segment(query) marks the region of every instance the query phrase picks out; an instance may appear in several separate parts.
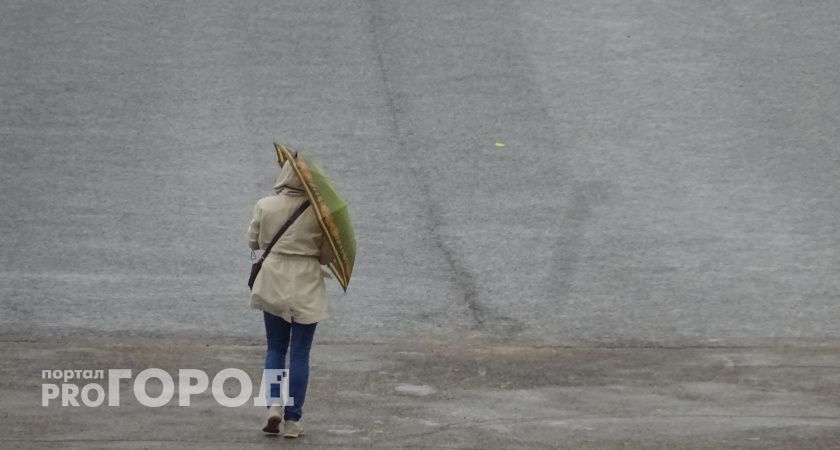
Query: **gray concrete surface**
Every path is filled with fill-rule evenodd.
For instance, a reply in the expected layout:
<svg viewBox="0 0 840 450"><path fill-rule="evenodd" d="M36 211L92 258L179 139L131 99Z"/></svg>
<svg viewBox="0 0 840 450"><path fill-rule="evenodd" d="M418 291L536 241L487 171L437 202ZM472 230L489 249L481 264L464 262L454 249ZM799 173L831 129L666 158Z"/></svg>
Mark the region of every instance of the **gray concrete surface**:
<svg viewBox="0 0 840 450"><path fill-rule="evenodd" d="M206 338L125 338L109 335L106 347L99 338L73 338L69 340L29 340L24 337L0 348L4 426L0 438L1 448L213 448L372 448L567 449L584 450L617 449L750 449L775 450L838 449L840 440L840 342L753 342L750 347L680 348L532 347L471 335L463 335L458 339L400 339L388 344L322 344L313 350L311 387L303 410L307 435L295 442L261 434L263 407L225 408L217 405L209 393L194 396L190 407L177 407L177 397L166 406L154 409L138 405L128 383L122 382L121 407L78 408L38 407L42 367L82 368L99 367L132 368L134 374L152 364L174 375L181 368L201 368L212 375L226 367L247 367L262 357L263 347L236 340L208 347ZM160 394L153 382L146 387L151 396ZM234 382L228 395L239 394ZM249 370L254 380L259 376L255 367Z"/></svg>
<svg viewBox="0 0 840 450"><path fill-rule="evenodd" d="M322 161L348 199L359 236L359 257L351 290L333 301L334 320L323 331L324 339L368 342L404 335L447 332L466 328L548 341L560 338L655 342L723 337L838 337L840 162L838 131L840 8L833 2L743 2L736 6L687 2L590 2L583 6L562 2L3 2L0 75L2 158L3 329L185 331L248 336L260 330L254 315L243 308L249 255L242 238L253 201L266 192L274 171L271 140L281 140L307 150Z"/></svg>
<svg viewBox="0 0 840 450"><path fill-rule="evenodd" d="M544 1L307 1L295 2L0 1L0 189L0 351L21 353L4 362L3 418L23 427L2 438L33 439L44 411L26 408L17 368L56 364L38 347L93 340L97 345L73 356L79 365L106 364L111 346L140 353L148 338L167 348L187 339L205 339L207 364L221 364L213 355L234 341L255 347L262 333L259 315L247 308L245 227L254 201L267 192L275 171L271 141L288 142L320 160L350 203L360 254L348 294L330 286L332 317L319 327L316 343L325 347L323 365L350 344L373 360L428 337L456 343L465 334L488 337L522 349L550 346L684 348L727 345L777 354L780 368L796 363L797 353L774 347L780 342L812 350L840 339L840 158L837 119L840 108L840 6L834 2ZM749 416L790 395L825 422L802 422L795 411L779 406L766 423L778 449L802 432L824 449L838 414L816 399L835 392L836 371L824 370L810 397L792 393L803 374L767 368L779 380L760 392L745 379L691 388L723 391L701 398L737 418L741 410L726 402L729 388L740 392ZM694 419L668 421L654 415L629 423L632 409L600 424L620 437L591 448L656 448L651 429L687 434L682 448L690 448ZM406 430L390 423L385 432L414 433L429 419L465 441L434 441L441 446L489 447L481 427L404 412ZM77 418L99 446L145 447L140 436L121 444L104 435L105 415L56 411L66 433ZM530 425L517 428L510 445L551 445L551 437L570 437L549 426L530 438ZM462 386L476 396L516 395L517 379L505 376L509 387ZM565 384L554 378L546 394L563 422ZM654 394L638 389L627 395L594 387L583 397L603 395L621 403ZM444 405L447 414L478 401L459 394ZM339 445L339 435L311 436L318 445ZM517 409L485 420L531 417ZM682 411L683 404L663 396L667 411ZM698 367L718 353L696 350ZM193 414L186 427L213 427ZM738 438L729 447L766 448ZM352 427L373 431L372 422L359 419ZM462 419L468 424L481 420L474 409ZM425 434L401 443L422 446ZM683 384L679 371L666 383ZM475 344L490 352L498 343Z"/></svg>

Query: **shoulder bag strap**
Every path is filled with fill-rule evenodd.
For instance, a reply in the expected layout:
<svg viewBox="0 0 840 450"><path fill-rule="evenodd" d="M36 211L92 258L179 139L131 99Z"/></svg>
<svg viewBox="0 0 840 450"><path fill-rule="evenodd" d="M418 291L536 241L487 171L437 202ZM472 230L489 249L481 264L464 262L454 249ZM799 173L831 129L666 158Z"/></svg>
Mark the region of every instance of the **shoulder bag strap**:
<svg viewBox="0 0 840 450"><path fill-rule="evenodd" d="M307 199L301 206L297 208L292 215L280 229L266 248L261 258L259 259L263 260L267 257L273 247L276 243L281 237L284 233L291 225L305 210L310 204L310 201Z"/></svg>

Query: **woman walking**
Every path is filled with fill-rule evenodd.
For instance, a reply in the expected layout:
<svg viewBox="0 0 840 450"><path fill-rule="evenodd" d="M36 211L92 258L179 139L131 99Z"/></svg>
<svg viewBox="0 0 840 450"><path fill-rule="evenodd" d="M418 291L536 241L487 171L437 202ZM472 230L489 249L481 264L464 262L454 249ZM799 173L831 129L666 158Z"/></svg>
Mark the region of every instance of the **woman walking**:
<svg viewBox="0 0 840 450"><path fill-rule="evenodd" d="M282 226L288 222L299 208L304 210L289 226L272 248L254 282L251 297L251 306L263 311L267 343L265 369L284 369L286 356L289 352L289 397L294 399L294 404L283 408L279 405L270 405L263 432L277 434L281 423L284 427L283 437L295 438L303 434L302 413L308 382L310 350L317 324L327 317L327 305L321 265L332 263L333 255L312 208L306 206L309 201L302 182L288 162L282 168L274 186L275 195L260 199L256 204L248 233L249 247L253 250L266 249Z"/></svg>

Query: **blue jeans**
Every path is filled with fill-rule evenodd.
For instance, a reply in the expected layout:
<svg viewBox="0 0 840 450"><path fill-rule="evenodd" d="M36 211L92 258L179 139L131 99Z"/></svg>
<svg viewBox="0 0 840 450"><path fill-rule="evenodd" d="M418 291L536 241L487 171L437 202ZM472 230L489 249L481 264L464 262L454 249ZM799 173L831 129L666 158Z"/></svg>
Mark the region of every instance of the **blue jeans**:
<svg viewBox="0 0 840 450"><path fill-rule="evenodd" d="M290 323L281 318L264 311L264 319L267 342L267 349L265 361L265 369L284 369L287 350L291 348L289 367L289 396L294 399L294 406L285 406L284 415L285 420L298 421L302 418L302 409L308 384L309 370L309 355L317 323L309 324Z"/></svg>

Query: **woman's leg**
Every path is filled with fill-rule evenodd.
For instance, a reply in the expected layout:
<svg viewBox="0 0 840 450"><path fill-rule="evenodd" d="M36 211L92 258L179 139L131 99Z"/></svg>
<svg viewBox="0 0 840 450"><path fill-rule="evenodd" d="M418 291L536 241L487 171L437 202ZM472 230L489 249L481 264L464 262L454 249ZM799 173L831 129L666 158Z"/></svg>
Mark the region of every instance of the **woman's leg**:
<svg viewBox="0 0 840 450"><path fill-rule="evenodd" d="M264 312L264 319L267 343L267 348L264 369L284 369L286 356L289 345L291 328L291 324L282 319L267 312ZM270 384L270 388L277 388L270 392L272 398L280 398L279 386L276 384Z"/></svg>
<svg viewBox="0 0 840 450"><path fill-rule="evenodd" d="M303 324L293 323L291 326L292 330L291 337L289 375L289 396L294 399L294 405L285 407L285 420L290 421L299 421L302 416L302 409L304 402L308 383L309 371L309 356L315 330L317 323L309 324Z"/></svg>

